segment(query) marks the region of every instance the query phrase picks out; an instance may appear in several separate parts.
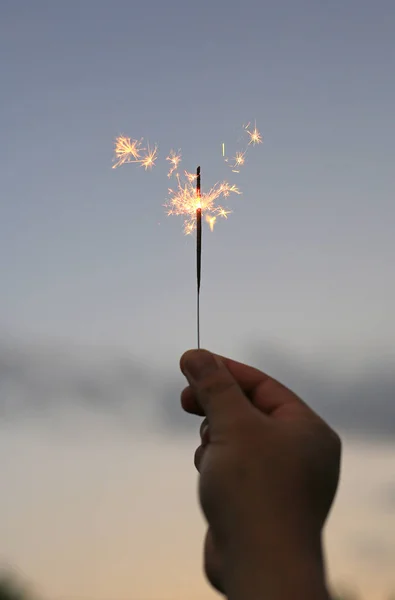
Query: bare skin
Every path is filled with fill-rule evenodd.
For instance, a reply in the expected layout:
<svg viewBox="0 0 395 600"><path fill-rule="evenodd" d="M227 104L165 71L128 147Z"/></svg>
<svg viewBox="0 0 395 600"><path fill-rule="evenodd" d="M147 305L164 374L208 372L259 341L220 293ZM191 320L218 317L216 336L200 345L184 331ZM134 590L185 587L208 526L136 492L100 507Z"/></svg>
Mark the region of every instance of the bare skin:
<svg viewBox="0 0 395 600"><path fill-rule="evenodd" d="M329 600L326 586L321 534L337 490L340 465L341 443L336 433L294 393L259 370L203 350L192 350L182 356L180 366L190 385L182 392L181 402L185 411L205 417L200 429L201 443L195 454L195 465L199 473L199 498L208 526L205 544L205 571L210 583L230 600L268 598L272 600Z"/></svg>

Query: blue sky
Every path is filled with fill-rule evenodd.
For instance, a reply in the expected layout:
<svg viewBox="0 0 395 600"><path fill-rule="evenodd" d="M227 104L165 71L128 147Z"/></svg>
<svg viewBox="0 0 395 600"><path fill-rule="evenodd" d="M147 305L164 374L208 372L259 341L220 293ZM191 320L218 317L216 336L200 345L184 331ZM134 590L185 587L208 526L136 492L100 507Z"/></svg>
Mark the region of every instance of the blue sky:
<svg viewBox="0 0 395 600"><path fill-rule="evenodd" d="M274 347L288 364L313 361L321 375L328 370L341 380L347 374L355 384L366 365L381 365L390 381L393 367L395 284L393 273L395 208L394 203L395 10L393 2L251 2L116 2L31 2L3 1L0 10L0 135L0 270L3 284L0 299L1 356L6 367L22 352L25 367L35 362L43 347L67 356L80 347L80 370L100 356L119 356L158 385L183 383L177 372L179 354L196 344L194 238L182 235L182 219L165 216L168 183L165 157L171 148L182 150L184 167L191 171L200 163L204 190L226 176L241 187L242 196L228 199L233 213L211 233L204 229L202 296L202 344L210 349L267 366ZM131 164L112 170L114 137L121 133L159 144L160 160L150 174ZM222 161L221 143L231 148L245 122L255 119L265 142L250 152L244 171L233 176ZM72 371L67 369L45 393L49 403ZM21 374L21 381L13 380L28 404L31 378ZM61 595L69 573L48 585L49 593ZM87 581L72 593L94 595L101 597ZM69 473L70 485L78 486L83 477L77 466ZM67 388L67 393L83 404L81 387ZM50 360L39 358L39 374L50 372ZM160 444L156 432L144 430L156 449ZM115 595L129 595L127 583ZM144 398L144 385L138 384L138 398ZM129 375L130 393L133 399L133 377ZM3 390L2 402L13 403ZM185 476L180 465L179 482Z"/></svg>

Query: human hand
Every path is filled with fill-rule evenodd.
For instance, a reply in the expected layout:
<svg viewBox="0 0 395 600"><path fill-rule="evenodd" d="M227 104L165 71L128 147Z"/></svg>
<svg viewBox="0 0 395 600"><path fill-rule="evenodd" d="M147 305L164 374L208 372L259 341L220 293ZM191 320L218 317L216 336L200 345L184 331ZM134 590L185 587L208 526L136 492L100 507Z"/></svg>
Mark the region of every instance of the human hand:
<svg viewBox="0 0 395 600"><path fill-rule="evenodd" d="M199 487L200 502L208 524L205 546L205 570L210 583L219 591L229 595L228 587L234 571L243 563L265 570L268 589L275 597L275 591L281 587L281 582L270 579L269 573L281 570L283 578L304 570L307 579L312 580L312 568L322 569L322 579L324 579L321 551L321 532L334 498L338 484L341 448L340 440L336 433L296 395L278 382L258 370L243 364L201 350L185 352L179 365L190 385L182 392L181 402L185 411L205 417L200 429L202 444L195 453L195 465L200 474Z"/></svg>

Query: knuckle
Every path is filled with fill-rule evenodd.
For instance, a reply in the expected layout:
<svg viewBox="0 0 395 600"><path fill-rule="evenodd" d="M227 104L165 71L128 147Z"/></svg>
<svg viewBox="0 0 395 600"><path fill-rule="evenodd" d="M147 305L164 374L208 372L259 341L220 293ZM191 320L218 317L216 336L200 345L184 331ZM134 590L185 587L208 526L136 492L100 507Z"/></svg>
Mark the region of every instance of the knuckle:
<svg viewBox="0 0 395 600"><path fill-rule="evenodd" d="M326 427L326 446L327 450L330 454L335 462L339 463L342 453L342 441L340 437L337 432L332 429L328 424Z"/></svg>
<svg viewBox="0 0 395 600"><path fill-rule="evenodd" d="M332 440L333 445L340 448L342 443L341 439L338 433L327 423L326 424L326 428L328 437Z"/></svg>
<svg viewBox="0 0 395 600"><path fill-rule="evenodd" d="M200 473L200 467L203 457L204 452L204 448L201 446L199 446L196 450L194 454L194 465L197 471Z"/></svg>
<svg viewBox="0 0 395 600"><path fill-rule="evenodd" d="M338 433L333 430L331 430L331 432L333 443L334 448L338 455L340 456L342 452L342 441Z"/></svg>
<svg viewBox="0 0 395 600"><path fill-rule="evenodd" d="M225 376L221 374L220 376L206 378L205 380L201 382L200 387L201 392L202 392L209 396L216 396L221 395L230 391L238 387L237 386L236 382L231 379L225 373Z"/></svg>
<svg viewBox="0 0 395 600"><path fill-rule="evenodd" d="M199 433L201 436L204 430L208 425L208 420L206 416L201 423L200 426L199 431Z"/></svg>

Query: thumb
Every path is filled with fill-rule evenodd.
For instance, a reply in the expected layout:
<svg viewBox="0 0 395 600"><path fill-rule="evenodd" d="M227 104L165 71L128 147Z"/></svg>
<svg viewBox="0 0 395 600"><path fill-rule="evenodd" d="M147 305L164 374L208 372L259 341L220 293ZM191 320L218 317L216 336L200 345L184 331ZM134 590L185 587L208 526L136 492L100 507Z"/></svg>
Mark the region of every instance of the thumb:
<svg viewBox="0 0 395 600"><path fill-rule="evenodd" d="M190 350L181 357L180 364L181 370L186 377L193 391L197 401L200 405L206 416L210 425L211 433L232 429L239 424L242 419L248 418L252 411L252 406L235 379L220 358L206 350Z"/></svg>

